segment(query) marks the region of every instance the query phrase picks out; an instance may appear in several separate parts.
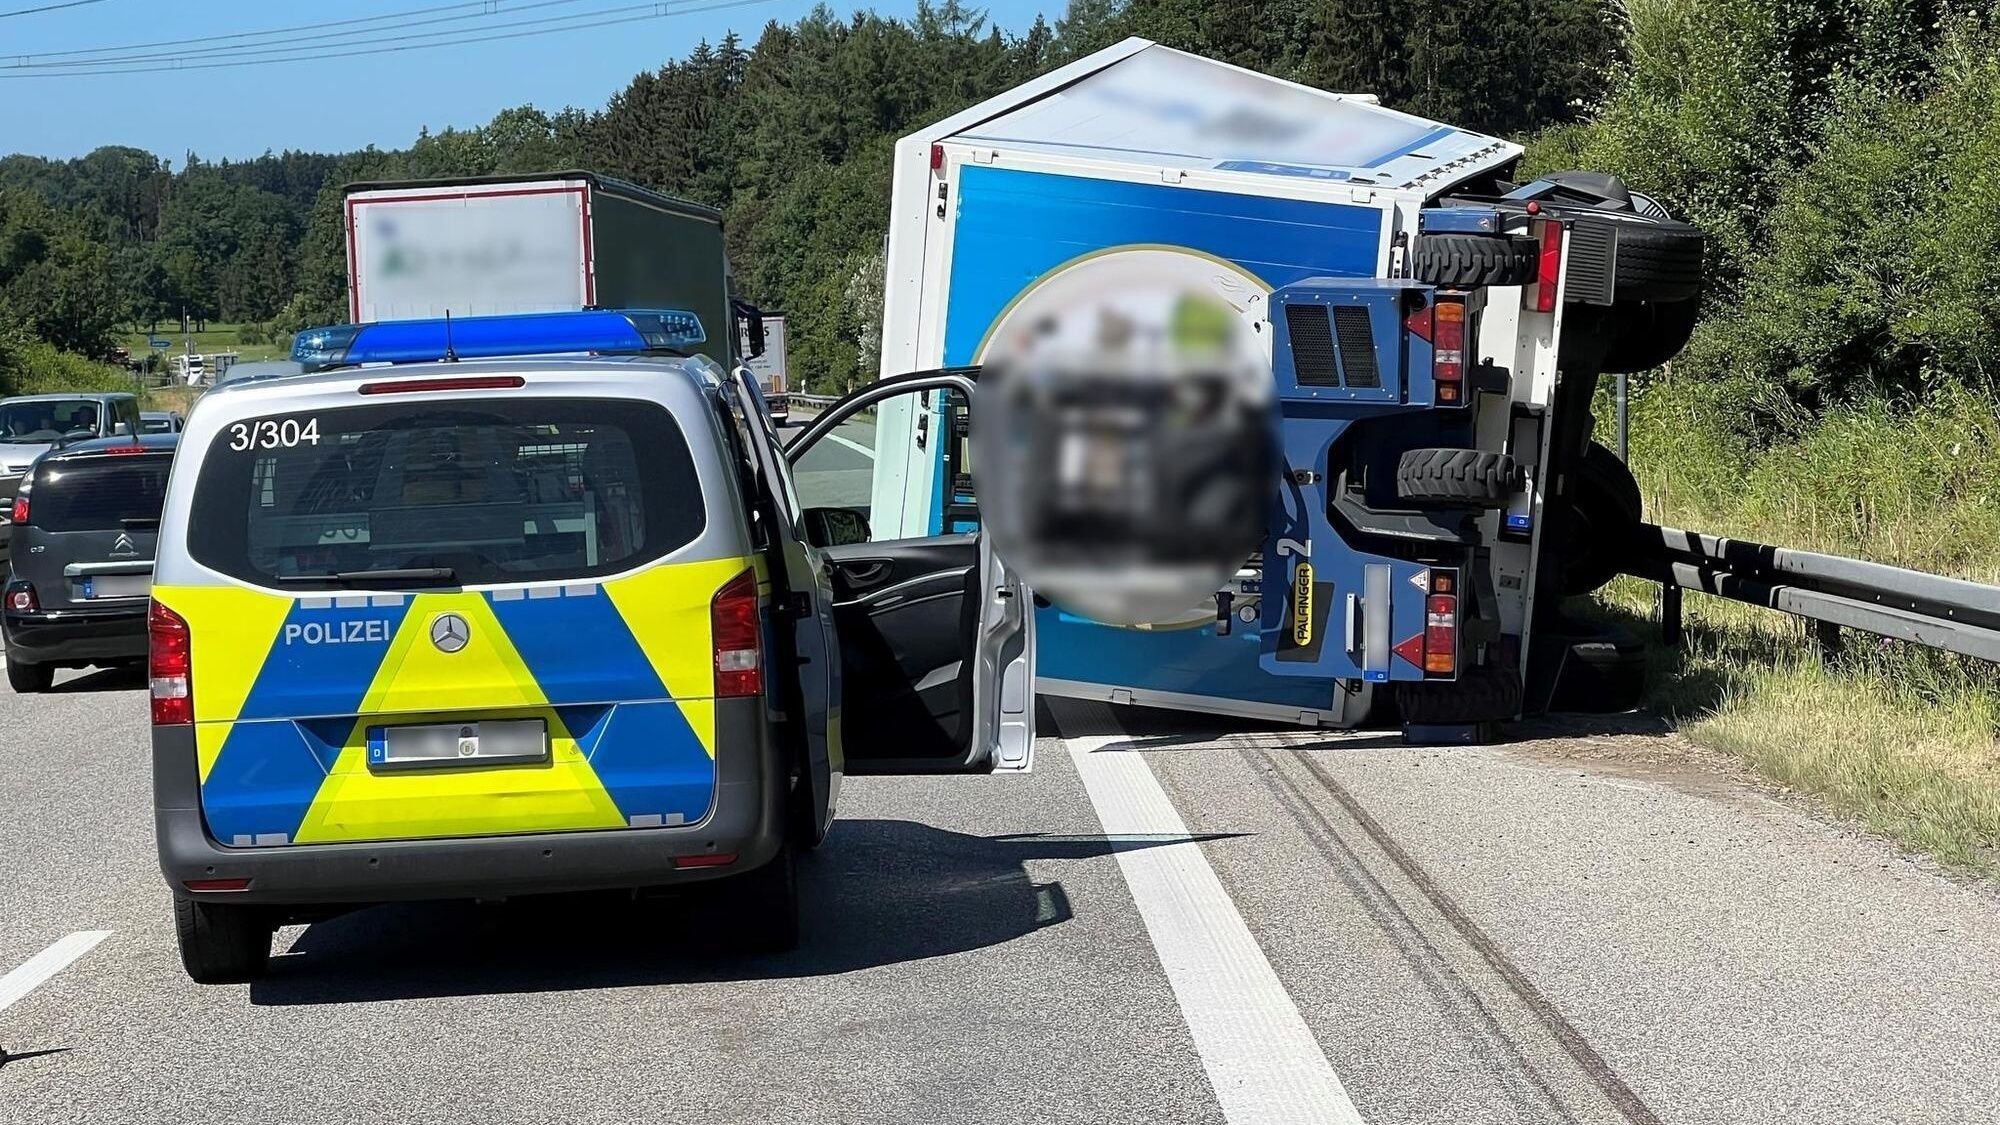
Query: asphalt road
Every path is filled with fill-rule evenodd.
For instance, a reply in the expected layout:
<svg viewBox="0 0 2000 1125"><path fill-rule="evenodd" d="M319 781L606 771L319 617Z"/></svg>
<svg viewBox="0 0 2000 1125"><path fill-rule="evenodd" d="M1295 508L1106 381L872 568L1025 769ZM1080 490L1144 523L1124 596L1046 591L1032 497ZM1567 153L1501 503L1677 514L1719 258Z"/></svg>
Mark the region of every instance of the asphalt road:
<svg viewBox="0 0 2000 1125"><path fill-rule="evenodd" d="M552 901L383 907L281 934L271 977L253 986L197 988L180 973L150 835L144 693L137 676L94 672L33 700L0 693L1 974L78 931L110 934L0 1013L0 1122L766 1122L1714 1122L1972 1122L2000 1117L2000 895L1951 881L1796 806L1695 766L1667 739L1570 731L1492 749L1406 749L1384 736L1199 729L1185 719L1058 702L1029 777L854 779L832 838L802 865L809 936L792 956L743 957L702 902Z"/></svg>

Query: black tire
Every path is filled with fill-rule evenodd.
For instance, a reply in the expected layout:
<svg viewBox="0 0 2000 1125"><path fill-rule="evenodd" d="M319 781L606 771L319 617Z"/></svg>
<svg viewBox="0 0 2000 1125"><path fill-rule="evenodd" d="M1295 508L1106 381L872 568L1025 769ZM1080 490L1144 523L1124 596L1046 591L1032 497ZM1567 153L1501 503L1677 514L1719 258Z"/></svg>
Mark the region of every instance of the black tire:
<svg viewBox="0 0 2000 1125"><path fill-rule="evenodd" d="M1643 515L1642 494L1628 467L1609 449L1593 441L1588 446L1576 470L1571 474L1566 499L1569 509L1563 548L1562 593L1571 596L1587 595L1614 579L1634 549Z"/></svg>
<svg viewBox="0 0 2000 1125"><path fill-rule="evenodd" d="M1646 371L1663 365L1680 353L1693 333L1699 315L1699 299L1688 299L1679 301L1641 302L1616 307L1603 330L1607 335L1606 348L1598 365L1602 373L1613 374Z"/></svg>
<svg viewBox="0 0 2000 1125"><path fill-rule="evenodd" d="M1500 505L1519 487L1520 475L1512 457L1508 454L1471 449L1421 448L1407 451L1400 457L1397 473L1397 493L1402 500L1415 503L1457 505L1488 508Z"/></svg>
<svg viewBox="0 0 2000 1125"><path fill-rule="evenodd" d="M1392 685L1395 704L1405 724L1441 725L1508 721L1515 717L1521 710L1522 688L1520 678L1509 669L1488 666L1468 669L1455 681L1403 682Z"/></svg>
<svg viewBox="0 0 2000 1125"><path fill-rule="evenodd" d="M784 953L796 949L800 939L800 916L796 870L796 850L788 839L780 848L779 853L762 867L723 883L725 906L742 938L743 947L757 953Z"/></svg>
<svg viewBox="0 0 2000 1125"><path fill-rule="evenodd" d="M22 694L35 694L49 691L52 687L55 669L52 665L28 662L16 659L8 659L6 663L8 683L14 692Z"/></svg>
<svg viewBox="0 0 2000 1125"><path fill-rule="evenodd" d="M1576 220L1580 226L1610 224L1616 244L1615 275L1613 279L1613 299L1618 303L1645 301L1676 302L1700 297L1705 238L1697 227L1681 222L1628 212L1579 211L1558 207L1548 211Z"/></svg>
<svg viewBox="0 0 2000 1125"><path fill-rule="evenodd" d="M1524 285L1536 280L1539 268L1539 249L1535 240L1529 237L1498 235L1431 234L1421 236L1416 240L1411 263L1412 276L1417 280L1436 285L1463 288Z"/></svg>
<svg viewBox="0 0 2000 1125"><path fill-rule="evenodd" d="M179 898L174 901L176 932L183 965L190 978L201 984L245 983L262 976L268 967L274 927L271 912L256 906L208 903Z"/></svg>

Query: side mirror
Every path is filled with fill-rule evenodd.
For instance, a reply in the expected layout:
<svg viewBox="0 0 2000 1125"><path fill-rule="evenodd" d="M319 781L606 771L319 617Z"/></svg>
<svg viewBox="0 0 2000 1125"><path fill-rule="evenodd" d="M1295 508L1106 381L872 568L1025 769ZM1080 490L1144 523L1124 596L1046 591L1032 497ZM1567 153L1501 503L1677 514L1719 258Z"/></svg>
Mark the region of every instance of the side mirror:
<svg viewBox="0 0 2000 1125"><path fill-rule="evenodd" d="M738 339L743 342L744 352L740 358L747 361L763 355L766 347L766 335L762 311L742 300L733 300L732 308L738 327Z"/></svg>
<svg viewBox="0 0 2000 1125"><path fill-rule="evenodd" d="M857 509L838 507L817 507L806 509L803 514L807 539L811 545L824 548L868 542L872 533L866 514Z"/></svg>

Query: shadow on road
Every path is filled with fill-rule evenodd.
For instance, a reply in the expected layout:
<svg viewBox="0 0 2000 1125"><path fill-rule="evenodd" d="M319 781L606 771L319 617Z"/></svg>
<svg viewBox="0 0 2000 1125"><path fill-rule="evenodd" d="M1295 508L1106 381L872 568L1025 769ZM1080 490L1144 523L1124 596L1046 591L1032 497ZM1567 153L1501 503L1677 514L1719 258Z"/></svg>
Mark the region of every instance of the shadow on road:
<svg viewBox="0 0 2000 1125"><path fill-rule="evenodd" d="M822 848L799 861L804 938L799 950L779 956L738 953L741 921L729 916L707 887L635 901L626 896L555 896L496 905L461 903L398 904L371 908L311 925L250 991L253 1004L310 1005L428 997L536 992L706 981L811 977L929 958L997 945L1072 917L1061 883L1034 883L1022 865L1028 860L1085 858L1214 836L1116 840L1100 836L973 836L900 820L842 820Z"/></svg>
<svg viewBox="0 0 2000 1125"><path fill-rule="evenodd" d="M91 669L81 674L57 682L50 690L54 694L73 694L141 690L147 688L147 673L144 664L128 665Z"/></svg>

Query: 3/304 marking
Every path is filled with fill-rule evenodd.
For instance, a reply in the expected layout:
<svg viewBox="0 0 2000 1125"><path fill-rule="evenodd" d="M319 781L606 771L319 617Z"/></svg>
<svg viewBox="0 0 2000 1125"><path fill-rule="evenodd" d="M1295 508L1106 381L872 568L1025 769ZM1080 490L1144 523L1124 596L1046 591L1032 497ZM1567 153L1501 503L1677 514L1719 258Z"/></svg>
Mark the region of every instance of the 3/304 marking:
<svg viewBox="0 0 2000 1125"><path fill-rule="evenodd" d="M252 422L236 422L229 427L230 448L235 451L258 449L293 448L301 444L318 445L320 438L316 418L301 424L295 419L288 418L281 420L265 419Z"/></svg>

